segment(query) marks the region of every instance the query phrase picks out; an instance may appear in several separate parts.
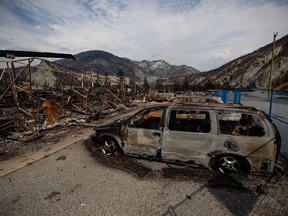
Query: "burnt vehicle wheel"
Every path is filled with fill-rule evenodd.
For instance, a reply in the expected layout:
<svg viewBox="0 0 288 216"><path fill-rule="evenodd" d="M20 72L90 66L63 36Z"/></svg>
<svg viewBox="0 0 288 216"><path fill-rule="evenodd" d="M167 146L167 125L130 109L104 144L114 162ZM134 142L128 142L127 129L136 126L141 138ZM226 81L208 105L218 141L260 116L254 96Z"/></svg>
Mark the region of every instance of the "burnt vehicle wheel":
<svg viewBox="0 0 288 216"><path fill-rule="evenodd" d="M114 139L110 138L105 138L103 139L104 141L101 147L103 154L107 155L111 155L116 151L118 146L116 141Z"/></svg>
<svg viewBox="0 0 288 216"><path fill-rule="evenodd" d="M219 158L217 165L218 170L224 174L231 175L237 173L239 173L241 170L241 165L238 159L232 156L224 156Z"/></svg>

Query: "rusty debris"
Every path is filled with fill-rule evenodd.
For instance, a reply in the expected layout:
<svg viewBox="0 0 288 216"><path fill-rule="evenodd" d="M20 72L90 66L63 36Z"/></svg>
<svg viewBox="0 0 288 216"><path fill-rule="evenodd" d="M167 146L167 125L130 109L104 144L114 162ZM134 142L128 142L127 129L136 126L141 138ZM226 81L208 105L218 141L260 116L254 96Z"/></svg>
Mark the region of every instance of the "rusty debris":
<svg viewBox="0 0 288 216"><path fill-rule="evenodd" d="M44 115L46 116L45 119L47 121L47 125L52 125L56 123L58 123L58 117L57 102L54 100L45 100L42 105L42 108L45 110L44 114L45 113Z"/></svg>

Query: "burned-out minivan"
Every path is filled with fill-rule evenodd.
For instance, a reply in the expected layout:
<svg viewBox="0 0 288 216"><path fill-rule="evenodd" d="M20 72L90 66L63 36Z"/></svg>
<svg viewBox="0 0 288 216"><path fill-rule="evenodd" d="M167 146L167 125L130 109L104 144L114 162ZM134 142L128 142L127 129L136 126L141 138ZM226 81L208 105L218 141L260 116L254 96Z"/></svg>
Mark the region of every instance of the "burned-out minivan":
<svg viewBox="0 0 288 216"><path fill-rule="evenodd" d="M199 166L218 170L225 174L232 174L240 172L264 173L271 173L277 160L281 145L281 139L277 128L264 112L251 107L238 106L234 105L217 104L211 105L204 104L176 105L169 105L148 107L141 110L129 117L118 120L110 124L95 127L96 135L97 139L102 142L102 151L106 154L111 154L117 149L126 155L149 158L154 158L164 162L182 164L194 166Z"/></svg>

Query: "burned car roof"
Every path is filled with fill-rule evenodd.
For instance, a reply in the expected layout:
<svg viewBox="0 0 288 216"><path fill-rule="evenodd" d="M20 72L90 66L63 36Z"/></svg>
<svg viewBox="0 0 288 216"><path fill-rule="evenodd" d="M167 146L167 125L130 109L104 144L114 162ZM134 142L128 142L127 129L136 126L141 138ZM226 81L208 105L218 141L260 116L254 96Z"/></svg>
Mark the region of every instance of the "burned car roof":
<svg viewBox="0 0 288 216"><path fill-rule="evenodd" d="M190 107L197 108L205 109L210 110L208 109L215 110L221 110L219 109L226 110L237 110L241 111L245 110L255 112L263 111L253 107L249 106L245 106L241 104L211 104L195 103L191 104L181 103L176 103L174 104L166 104L149 106L146 108L151 107L167 107L165 108L172 107L178 107L190 109L192 108Z"/></svg>
<svg viewBox="0 0 288 216"><path fill-rule="evenodd" d="M196 96L188 95L179 95L181 96L176 96L169 101L171 103L185 103L189 104L193 103L203 103L207 104L214 103L218 103L222 104L224 103L221 98L217 96L205 95L201 96L197 95Z"/></svg>

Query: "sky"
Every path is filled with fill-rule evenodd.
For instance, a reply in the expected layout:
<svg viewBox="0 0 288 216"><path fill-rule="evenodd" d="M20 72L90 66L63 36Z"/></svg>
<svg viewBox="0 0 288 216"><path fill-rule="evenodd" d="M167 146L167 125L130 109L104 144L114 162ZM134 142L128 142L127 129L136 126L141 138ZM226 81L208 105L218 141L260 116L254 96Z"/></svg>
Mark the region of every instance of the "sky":
<svg viewBox="0 0 288 216"><path fill-rule="evenodd" d="M214 69L236 58L251 52L272 42L274 33L278 31L277 40L288 34L288 0L177 0L0 0L0 51L5 49L47 52L56 52L74 54L90 50L103 50L120 57L125 57L135 61L150 60L164 60L171 64L178 65L189 65L201 71Z"/></svg>

